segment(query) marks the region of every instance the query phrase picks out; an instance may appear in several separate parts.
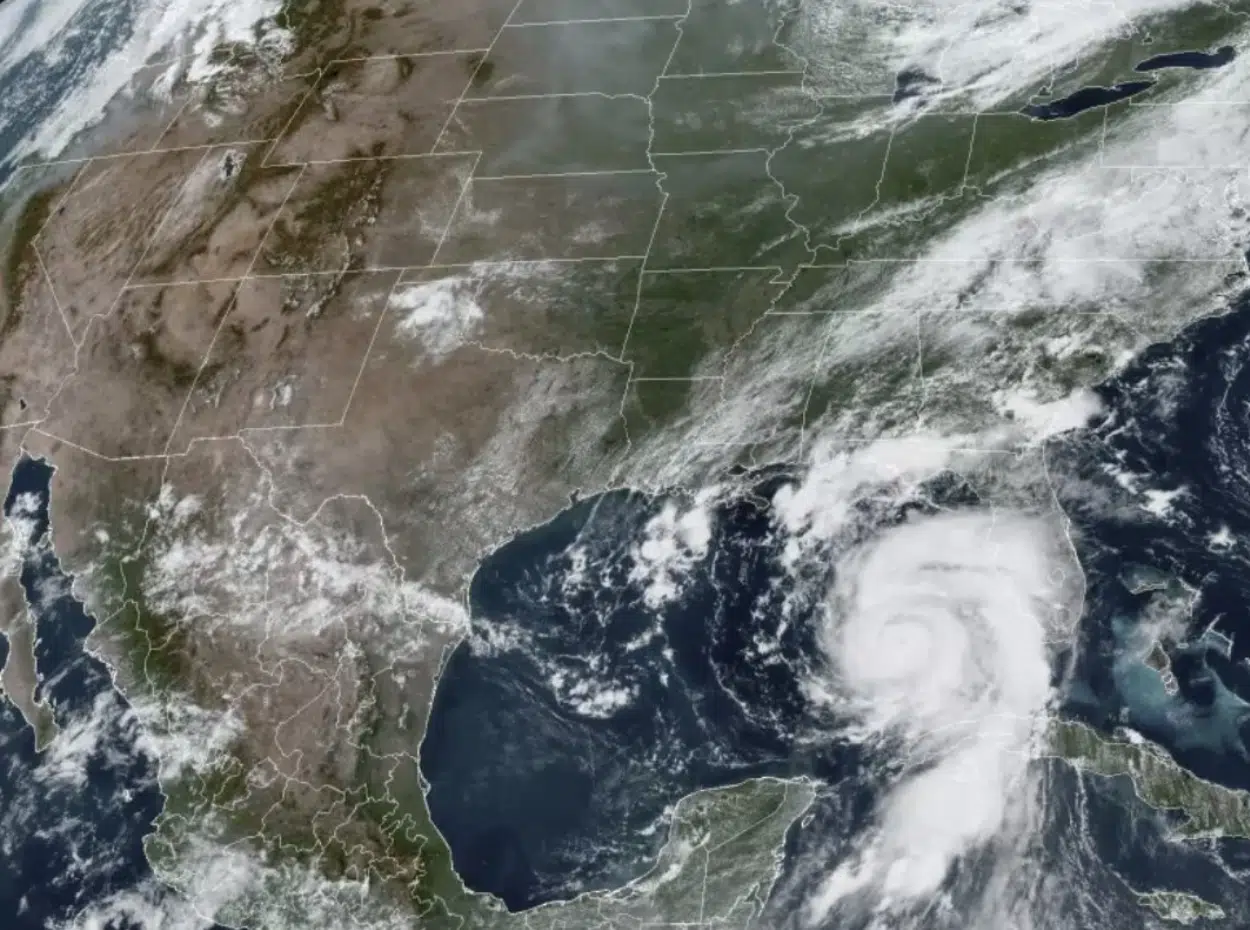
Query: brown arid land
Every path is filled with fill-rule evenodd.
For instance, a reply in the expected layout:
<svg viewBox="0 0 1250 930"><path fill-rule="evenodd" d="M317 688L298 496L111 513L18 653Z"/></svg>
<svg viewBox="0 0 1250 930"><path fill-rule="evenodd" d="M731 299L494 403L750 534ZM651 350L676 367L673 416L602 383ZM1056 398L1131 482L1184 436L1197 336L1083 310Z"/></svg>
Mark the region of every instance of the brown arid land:
<svg viewBox="0 0 1250 930"><path fill-rule="evenodd" d="M752 925L773 886L783 835L812 800L811 784L760 780L684 799L672 817L673 838L723 834L723 845L670 843L645 882L516 915L464 888L429 814L417 757L442 664L469 632L467 585L485 553L597 489L729 486L727 466L827 461L876 468L877 439L905 478L942 467L983 477L987 500L1040 512L1058 540L1066 531L1042 456L1044 439L1090 414L1087 391L1144 347L1210 311L1244 280L1244 210L1214 123L1191 121L1196 108L1116 105L1065 121L1031 121L1017 111L1038 89L1029 73L992 102L951 90L946 111L907 107L884 57L853 73L841 66L881 50L801 44L803 5L747 0L294 0L249 43L218 47L205 82L168 81L169 64L139 68L131 110L55 162L24 164L5 192L0 269L0 452L9 464L28 452L56 465L51 506L54 548L99 625L91 638L159 754L166 806L146 849L158 875L221 924L265 930L298 926L517 926ZM1198 22L1139 24L1073 65L1071 81L1109 85L1143 50L1200 48L1243 29L1212 14ZM0 683L45 741L55 728L36 686L31 624L13 577L1 578L0 628L12 646ZM1159 142L1201 139L1188 174L1135 172ZM1184 76L1159 84L1156 101L1187 93ZM1193 225L1178 253L1168 223ZM815 480L813 498L851 493Z"/></svg>
<svg viewBox="0 0 1250 930"><path fill-rule="evenodd" d="M20 195L7 221L0 332L0 441L6 462L26 451L56 465L52 511L56 550L99 623L91 642L164 750L161 779L169 801L147 850L162 877L196 898L204 844L242 844L274 870L293 863L329 878L369 881L393 902L459 923L470 905L427 815L415 756L444 653L467 632L464 588L483 552L558 511L574 493L610 485L638 428L679 411L702 351L740 338L775 295L773 266L743 274L727 269L640 283L647 260L674 267L710 221L695 202L667 233L661 222L666 195L650 162L653 95L678 46L687 0L652 0L616 23L609 14L579 16L560 0L324 1L309 12L279 16L288 54L223 47L216 77L158 101L140 97L121 134L106 125L81 158L22 166L12 188ZM636 318L662 320L666 302L704 287L705 278L749 307L725 333L684 333L687 343L643 373L625 351ZM3 617L13 648L4 684L24 713L48 732L35 692L30 626L9 578ZM260 919L260 885L217 914L225 922ZM757 44L772 45L761 17Z"/></svg>

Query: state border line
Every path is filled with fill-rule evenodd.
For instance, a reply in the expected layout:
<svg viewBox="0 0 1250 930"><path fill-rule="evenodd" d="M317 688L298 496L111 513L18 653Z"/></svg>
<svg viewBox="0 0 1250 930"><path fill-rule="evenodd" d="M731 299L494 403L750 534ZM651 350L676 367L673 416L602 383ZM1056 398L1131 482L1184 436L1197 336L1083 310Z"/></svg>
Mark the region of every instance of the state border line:
<svg viewBox="0 0 1250 930"><path fill-rule="evenodd" d="M689 14L647 14L647 15L574 18L559 20L530 21L512 22L505 24L504 29L513 30L549 27L554 26L614 24L619 23L679 21Z"/></svg>

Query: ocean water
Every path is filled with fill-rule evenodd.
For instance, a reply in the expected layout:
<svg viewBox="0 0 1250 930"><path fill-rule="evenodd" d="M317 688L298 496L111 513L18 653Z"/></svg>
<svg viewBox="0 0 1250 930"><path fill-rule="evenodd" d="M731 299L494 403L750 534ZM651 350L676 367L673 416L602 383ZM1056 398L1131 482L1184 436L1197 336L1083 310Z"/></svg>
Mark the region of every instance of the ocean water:
<svg viewBox="0 0 1250 930"><path fill-rule="evenodd" d="M657 610L648 601L647 584L636 576L640 558L629 546L667 506L688 502L619 490L581 502L541 527L521 535L486 558L469 589L476 635L454 651L442 676L421 754L433 818L451 844L457 869L472 888L495 893L513 910L625 883L645 871L667 833L660 823L668 807L695 789L729 785L754 776L811 774L843 781L859 766L854 747L804 743L805 734L823 727L800 693L804 665L816 654L815 603L799 604L778 586L777 545L764 502L788 476L764 473L748 493L717 508L708 554L690 567L683 595ZM796 619L777 635L781 601L790 601ZM764 638L776 644L770 661L755 654Z"/></svg>
<svg viewBox="0 0 1250 930"><path fill-rule="evenodd" d="M47 750L36 753L34 733L9 701L0 699L0 890L0 908L5 928L43 930L71 920L85 908L149 884L151 875L141 844L164 803L156 782L156 762L140 748L141 733L132 711L114 688L108 668L85 650L85 642L95 623L70 591L70 584L50 544L48 513L52 468L42 461L24 458L14 470L5 505L5 516L29 533L19 579L37 629L36 660L40 682L36 696L50 706L60 733ZM120 920L113 930L140 926Z"/></svg>
<svg viewBox="0 0 1250 930"><path fill-rule="evenodd" d="M645 584L630 580L637 561L624 545L669 502L621 491L584 502L494 552L475 577L471 593L476 636L451 656L421 753L433 812L470 887L497 893L514 909L620 884L646 870L662 839L664 811L687 792L756 775L810 776L826 786L810 817L792 832L774 909L777 926L794 919L787 903L808 881L803 864L835 852L868 821L889 756L825 736L839 724L812 711L797 687L813 656L813 604L792 603L784 631L775 623L782 592L771 569L777 550L762 503L786 474L766 471L753 476L753 492L718 504L715 535L681 598L651 611ZM1221 783L1250 788L1250 645L1245 635L1250 569L1250 304L1244 302L1155 349L1099 390L1109 414L1084 432L1058 439L1051 451L1090 587L1065 709L1104 727L1127 722L1169 748L1190 768ZM154 895L141 843L160 807L153 761L141 751L133 716L82 642L92 626L47 542L51 469L25 459L14 471L5 513L25 494L36 503L22 582L39 622L41 689L63 730L82 738L42 755L13 705L0 699L0 911L16 930L48 927L128 888ZM8 0L0 8L0 185L20 159L60 156L96 120L136 67L165 52L195 57L199 33L185 24L222 14L223 4ZM1083 785L1064 767L1055 765L1045 853L1057 874L1122 874L1143 884L1159 873L1218 901L1233 880L1214 863L1162 840L1120 784ZM1160 608L1169 583L1183 590L1182 636L1167 647L1176 693L1132 649L1134 638ZM944 507L976 506L972 491L954 481L928 496ZM1215 854L1235 872L1250 870L1247 845L1229 840ZM1134 914L1123 887L1109 880L1104 891ZM884 507L878 525L905 518L906 508ZM1075 889L1068 904L1075 919L1085 912ZM244 21L269 7L254 6L236 16Z"/></svg>
<svg viewBox="0 0 1250 930"><path fill-rule="evenodd" d="M0 697L0 925L15 930L40 930L71 925L82 912L95 909L101 930L146 930L151 926L212 928L154 880L141 844L164 803L155 780L156 762L143 751L135 717L112 685L107 667L84 651L84 642L94 623L74 596L50 544L47 519L52 469L43 462L25 459L15 464L6 505L7 516L16 504L34 506L25 518L31 532L20 580L37 623L40 696L51 704L61 735L44 753L36 752L34 734L8 699ZM189 75L202 70L217 39L247 39L256 21L278 10L271 0L239 3L210 0L9 0L0 6L0 188L11 179L18 164L67 156L106 117L125 120L125 89L137 67L165 60ZM7 660L8 642L0 635L0 656Z"/></svg>
<svg viewBox="0 0 1250 930"><path fill-rule="evenodd" d="M833 580L830 557L797 582L776 570L785 545L769 517L769 500L794 475L768 468L743 480L743 490L715 503L707 546L681 566L684 583L677 595L653 601L655 578L638 543L667 509L685 513L693 499L617 491L579 502L549 522L514 538L484 560L470 588L472 634L451 656L437 691L421 755L432 814L468 887L500 896L513 911L620 884L643 875L655 860L673 802L693 790L727 785L755 775L805 776L823 786L811 814L792 830L769 914L777 927L791 925L820 878L816 867L848 855L898 765L889 745L863 745L850 738L848 723L807 700L801 685L819 671L819 595ZM1054 674L1064 713L1102 728L1134 727L1203 777L1231 787L1250 788L1250 421L1250 295L1146 353L1097 390L1106 411L1084 428L1052 439L1045 455L1058 498L1073 522L1073 541L1089 586L1076 638ZM1125 779L1080 778L1065 764L1039 763L1045 800L1029 864L1039 883L1017 891L1065 926L1140 927L1141 912L1132 891L1162 887L1196 893L1236 913L1250 861L1250 844L1237 838L1187 845L1166 838L1171 816L1146 809ZM915 515L983 508L973 487L947 473L904 503L871 496L857 502L864 538ZM987 859L961 861L947 881L948 893L976 895L978 868L992 869ZM1176 686L1147 662L1161 622L1171 631L1160 638ZM860 926L845 914L829 926Z"/></svg>
<svg viewBox="0 0 1250 930"><path fill-rule="evenodd" d="M1070 477L1058 487L1065 509L1072 518L1090 587L1076 681L1069 697L1072 710L1100 724L1125 723L1167 746L1185 765L1202 776L1237 788L1250 789L1250 597L1250 338L1250 297L1241 297L1224 314L1192 325L1173 342L1151 347L1120 376L1097 389L1109 413L1088 430L1055 444L1055 459ZM1175 632L1163 642L1176 683L1170 694L1159 675L1144 666L1134 634L1163 618Z"/></svg>

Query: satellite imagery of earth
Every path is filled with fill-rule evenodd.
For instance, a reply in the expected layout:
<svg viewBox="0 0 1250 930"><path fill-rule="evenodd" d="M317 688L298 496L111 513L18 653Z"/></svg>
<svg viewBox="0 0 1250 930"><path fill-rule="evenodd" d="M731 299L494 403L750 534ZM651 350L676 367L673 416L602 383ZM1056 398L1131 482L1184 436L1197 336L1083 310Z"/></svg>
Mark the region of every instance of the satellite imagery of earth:
<svg viewBox="0 0 1250 930"><path fill-rule="evenodd" d="M8 473L0 538L0 930L1122 930L1250 925L1250 0L0 0L0 456Z"/></svg>

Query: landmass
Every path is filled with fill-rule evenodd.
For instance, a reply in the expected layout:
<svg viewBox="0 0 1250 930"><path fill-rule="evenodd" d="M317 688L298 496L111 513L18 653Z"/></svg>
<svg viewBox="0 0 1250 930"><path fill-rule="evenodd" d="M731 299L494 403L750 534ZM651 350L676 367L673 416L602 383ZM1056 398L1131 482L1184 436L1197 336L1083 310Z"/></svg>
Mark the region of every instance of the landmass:
<svg viewBox="0 0 1250 930"><path fill-rule="evenodd" d="M467 634L464 588L484 553L561 509L574 491L700 483L744 462L801 460L814 436L889 437L948 431L992 449L1037 457L1036 424L1066 425L1090 408L1083 393L1131 352L1185 323L1243 267L1220 227L1190 237L1217 254L1199 266L1141 232L1134 242L1158 315L1125 321L1135 290L1108 303L1100 282L1073 284L1079 313L1055 313L1040 291L1003 316L999 272L1059 262L1038 207L1069 181L1059 167L1106 155L1113 169L1083 191L1108 212L1180 181L1171 175L1142 187L1133 111L1125 103L1042 124L1017 112L1032 100L1123 76L1143 54L1129 37L1003 102L968 96L910 110L942 88L924 80L896 101L895 74L882 66L850 79L804 56L804 23L776 23L759 0L726 27L703 2L637 3L648 12L629 21L571 21L530 0L481 0L452 4L337 1L289 5L247 45L220 48L210 81L182 84L121 136L103 132L88 156L22 167L12 186L0 329L0 444L8 461L24 449L53 461L55 548L100 626L91 641L159 748L166 807L146 848L157 873L225 925L267 927L279 920L396 922L417 912L428 926L486 926L515 919L463 887L426 807L416 755L444 655ZM535 911L523 922L640 921L749 923L771 887L784 834L812 799L806 784L759 781L682 800L655 871L625 889ZM1149 802L1186 811L1189 835L1244 835L1250 816L1242 796L1195 779L1159 757L1066 725L1056 731L1057 753L1102 774L1131 774ZM6 601L6 691L47 740L53 727L37 704L21 606ZM1240 24L1212 10L1152 22L1154 53L1211 45ZM927 277L972 241L1006 243L946 280ZM1142 95L1164 100L1189 77L1178 73Z"/></svg>
<svg viewBox="0 0 1250 930"><path fill-rule="evenodd" d="M1055 720L1051 723L1048 742L1049 750L1081 771L1105 777L1128 776L1139 797L1148 805L1159 810L1178 813L1183 820L1174 830L1175 836L1191 840L1212 837L1233 837L1250 838L1250 793L1228 788L1202 779L1180 766L1162 749L1139 736L1108 738L1080 722Z"/></svg>
<svg viewBox="0 0 1250 930"><path fill-rule="evenodd" d="M1189 893L1166 891L1154 891L1138 894L1139 901L1163 919L1168 921L1187 925L1206 920L1215 921L1221 920L1226 916L1223 909Z"/></svg>

